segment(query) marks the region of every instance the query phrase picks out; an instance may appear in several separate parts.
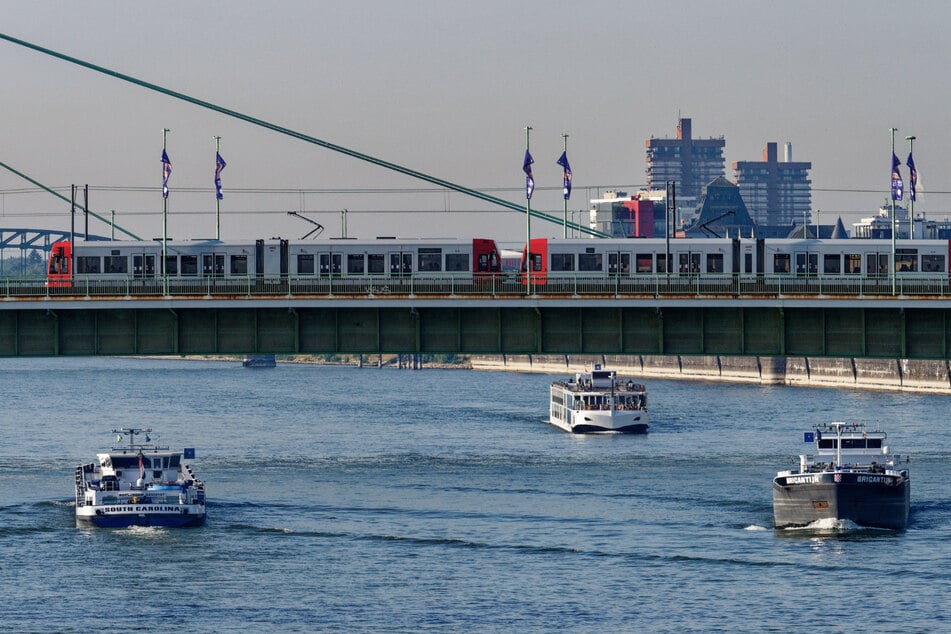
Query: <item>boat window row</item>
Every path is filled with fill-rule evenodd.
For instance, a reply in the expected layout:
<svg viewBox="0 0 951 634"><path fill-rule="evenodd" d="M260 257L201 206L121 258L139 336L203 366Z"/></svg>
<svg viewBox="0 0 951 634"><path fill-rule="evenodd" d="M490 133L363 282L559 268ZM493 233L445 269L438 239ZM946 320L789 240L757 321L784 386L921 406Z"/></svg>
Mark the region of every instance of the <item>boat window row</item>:
<svg viewBox="0 0 951 634"><path fill-rule="evenodd" d="M880 449L882 446L882 438L842 438L842 449ZM833 438L824 438L818 441L818 445L820 449L837 449L837 439Z"/></svg>

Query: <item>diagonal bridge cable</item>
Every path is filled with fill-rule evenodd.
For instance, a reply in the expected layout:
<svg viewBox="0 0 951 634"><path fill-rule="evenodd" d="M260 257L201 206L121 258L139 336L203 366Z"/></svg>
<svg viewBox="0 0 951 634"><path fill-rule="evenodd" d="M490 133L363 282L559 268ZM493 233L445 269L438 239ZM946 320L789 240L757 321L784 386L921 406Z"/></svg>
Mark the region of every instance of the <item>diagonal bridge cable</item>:
<svg viewBox="0 0 951 634"><path fill-rule="evenodd" d="M494 204L516 211L526 213L526 208L506 200L393 163L340 146L203 100L78 59L5 34L0 33L0 38L10 42L33 50L166 95L300 140L388 169ZM610 235L575 223L567 223L571 228L598 237L611 237ZM563 220L546 213L530 210L531 216L562 225Z"/></svg>
<svg viewBox="0 0 951 634"><path fill-rule="evenodd" d="M136 240L142 240L142 238L135 234L110 221L98 214L85 208L82 204L72 201L61 194L1 161L0 166L5 169L35 185L45 191L61 199L66 202L75 204L75 206L116 229Z"/></svg>

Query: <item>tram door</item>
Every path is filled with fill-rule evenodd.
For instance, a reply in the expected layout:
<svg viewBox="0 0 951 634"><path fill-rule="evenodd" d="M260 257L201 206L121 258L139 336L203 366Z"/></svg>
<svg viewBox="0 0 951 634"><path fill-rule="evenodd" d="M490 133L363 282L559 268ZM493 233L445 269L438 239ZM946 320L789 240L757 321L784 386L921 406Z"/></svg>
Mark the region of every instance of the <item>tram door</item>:
<svg viewBox="0 0 951 634"><path fill-rule="evenodd" d="M225 266L225 254L207 253L202 255L202 273L203 277L223 277Z"/></svg>
<svg viewBox="0 0 951 634"><path fill-rule="evenodd" d="M610 276L629 276L631 272L631 254L623 252L610 252L608 255L608 272Z"/></svg>
<svg viewBox="0 0 951 634"><path fill-rule="evenodd" d="M389 275L397 277L410 276L413 271L413 252L389 252Z"/></svg>
<svg viewBox="0 0 951 634"><path fill-rule="evenodd" d="M801 276L816 276L818 273L818 268L819 254L814 252L799 252L794 254L795 258L795 274Z"/></svg>
<svg viewBox="0 0 951 634"><path fill-rule="evenodd" d="M866 259L868 277L889 277L889 266L890 254L886 253L868 253Z"/></svg>
<svg viewBox="0 0 951 634"><path fill-rule="evenodd" d="M678 273L681 275L699 275L701 271L701 266L702 254L699 252L687 252L678 254Z"/></svg>
<svg viewBox="0 0 951 634"><path fill-rule="evenodd" d="M319 277L340 277L342 270L342 253L320 252L318 255L318 273Z"/></svg>
<svg viewBox="0 0 951 634"><path fill-rule="evenodd" d="M156 274L155 265L155 255L151 254L133 254L133 277L139 279L154 278Z"/></svg>

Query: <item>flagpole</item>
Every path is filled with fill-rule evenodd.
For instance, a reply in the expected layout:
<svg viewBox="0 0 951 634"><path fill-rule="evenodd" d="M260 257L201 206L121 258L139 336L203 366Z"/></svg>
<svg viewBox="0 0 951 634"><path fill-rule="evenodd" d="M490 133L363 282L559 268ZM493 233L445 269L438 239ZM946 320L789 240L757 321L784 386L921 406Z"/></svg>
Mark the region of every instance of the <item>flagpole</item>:
<svg viewBox="0 0 951 634"><path fill-rule="evenodd" d="M567 214L568 200L567 195L563 196L564 200L563 225L563 237L567 239L568 235ZM564 145L564 151L566 155L567 149L567 139L569 135L565 133L562 134Z"/></svg>
<svg viewBox="0 0 951 634"><path fill-rule="evenodd" d="M532 290L532 283L531 276L532 270L531 247L531 204L530 206L531 197L526 188L526 272L527 294L531 296ZM526 129L526 153L530 155L530 134L532 127L527 125Z"/></svg>
<svg viewBox="0 0 951 634"><path fill-rule="evenodd" d="M891 201L891 265L892 293L895 296L897 287L896 272L896 225L896 210L894 186L892 186ZM893 157L892 160L894 163L895 151L895 134L898 129L893 127L890 128L891 136L891 145ZM892 172L895 169L893 164Z"/></svg>
<svg viewBox="0 0 951 634"><path fill-rule="evenodd" d="M216 192L216 240L220 240L220 204L221 202L217 195L217 189ZM215 136L214 138L216 142L216 171L217 169L217 158L220 153L220 136Z"/></svg>
<svg viewBox="0 0 951 634"><path fill-rule="evenodd" d="M162 255L163 287L163 295L167 297L169 294L167 264L167 195L163 194L163 212ZM163 128L163 158L166 154L167 144L167 133L171 130L167 128ZM163 163L163 177L165 168ZM164 187L168 183L163 183Z"/></svg>
<svg viewBox="0 0 951 634"><path fill-rule="evenodd" d="M916 195L915 190L916 183L912 176L911 172L912 166L909 164L909 192L910 196L909 207L909 225L910 239L914 240L914 204ZM906 136L906 139L910 144L910 150L909 157L913 156L913 143L916 138L914 135ZM909 158L909 162L911 163L913 159Z"/></svg>

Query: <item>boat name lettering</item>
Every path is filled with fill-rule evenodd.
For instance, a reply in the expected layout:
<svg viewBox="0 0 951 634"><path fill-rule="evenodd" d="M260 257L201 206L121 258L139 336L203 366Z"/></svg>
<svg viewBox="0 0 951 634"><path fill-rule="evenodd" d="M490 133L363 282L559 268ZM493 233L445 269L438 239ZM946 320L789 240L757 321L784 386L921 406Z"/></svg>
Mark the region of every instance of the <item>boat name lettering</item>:
<svg viewBox="0 0 951 634"><path fill-rule="evenodd" d="M821 475L805 475L803 476L792 476L787 479L787 483L796 484L800 484L821 483Z"/></svg>
<svg viewBox="0 0 951 634"><path fill-rule="evenodd" d="M861 475L857 476L857 483L871 483L884 484L890 482L891 478L887 476L877 475Z"/></svg>
<svg viewBox="0 0 951 634"><path fill-rule="evenodd" d="M145 505L131 505L129 506L120 506L106 507L101 510L105 513L132 513L155 512L181 512L182 506L167 506Z"/></svg>

